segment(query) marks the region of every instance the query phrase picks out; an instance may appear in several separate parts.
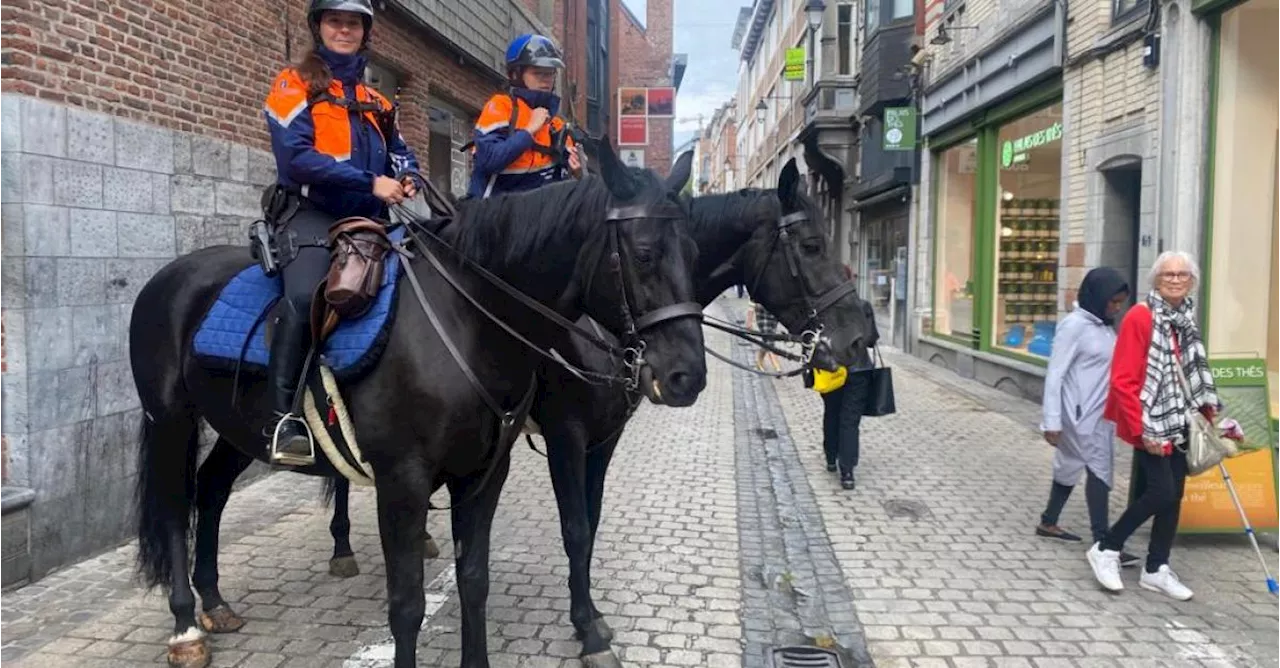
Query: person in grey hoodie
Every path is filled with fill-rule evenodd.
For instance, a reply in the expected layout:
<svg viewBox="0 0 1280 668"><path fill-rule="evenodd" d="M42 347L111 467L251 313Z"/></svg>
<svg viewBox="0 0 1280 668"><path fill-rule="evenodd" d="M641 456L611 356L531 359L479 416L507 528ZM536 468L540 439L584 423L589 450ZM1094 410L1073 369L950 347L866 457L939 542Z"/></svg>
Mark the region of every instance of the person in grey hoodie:
<svg viewBox="0 0 1280 668"><path fill-rule="evenodd" d="M1083 472L1087 476L1086 495L1092 535L1095 542L1105 535L1109 526L1109 496L1113 481L1115 426L1102 418L1109 385L1109 373L1116 340L1114 320L1128 301L1130 289L1123 277L1114 269L1103 267L1091 270L1082 281L1074 310L1062 320L1057 329L1044 386L1041 427L1045 441L1055 448L1052 485L1047 506L1035 531L1039 536L1074 542L1082 541L1081 537L1065 530L1057 524L1060 513ZM1136 565L1137 557L1125 554L1121 559L1123 565Z"/></svg>

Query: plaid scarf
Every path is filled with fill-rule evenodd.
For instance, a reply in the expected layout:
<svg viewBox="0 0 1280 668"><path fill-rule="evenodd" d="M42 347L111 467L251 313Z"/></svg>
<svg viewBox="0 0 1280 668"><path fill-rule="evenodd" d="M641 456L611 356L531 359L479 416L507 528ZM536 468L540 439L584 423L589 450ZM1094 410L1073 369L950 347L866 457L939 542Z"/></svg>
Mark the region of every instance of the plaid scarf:
<svg viewBox="0 0 1280 668"><path fill-rule="evenodd" d="M1145 438L1183 443L1188 425L1188 412L1205 405L1218 406L1218 400L1213 379L1207 363L1206 352L1194 319L1194 302L1189 296L1177 307L1171 305L1153 290L1146 299L1153 316L1152 340L1147 355L1146 377L1140 396L1143 412L1143 432ZM1187 397L1174 365L1181 363L1192 397ZM1175 334L1181 356L1175 354L1174 338Z"/></svg>

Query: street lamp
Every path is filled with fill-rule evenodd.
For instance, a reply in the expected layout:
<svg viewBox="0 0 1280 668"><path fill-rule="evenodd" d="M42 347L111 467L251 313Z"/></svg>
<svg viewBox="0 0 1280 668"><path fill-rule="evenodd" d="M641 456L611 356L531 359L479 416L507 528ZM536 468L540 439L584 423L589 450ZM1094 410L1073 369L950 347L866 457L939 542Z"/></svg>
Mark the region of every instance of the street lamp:
<svg viewBox="0 0 1280 668"><path fill-rule="evenodd" d="M817 78L813 72L813 68L815 60L813 52L815 47L815 36L822 23L825 11L825 2L821 0L807 0L804 10L806 15L809 28L809 44L806 69L811 87Z"/></svg>
<svg viewBox="0 0 1280 668"><path fill-rule="evenodd" d="M816 32L823 20L825 9L825 3L821 0L808 0L805 7L808 24L811 30Z"/></svg>
<svg viewBox="0 0 1280 668"><path fill-rule="evenodd" d="M765 123L768 106L762 97L754 108L756 116L757 123L762 125Z"/></svg>

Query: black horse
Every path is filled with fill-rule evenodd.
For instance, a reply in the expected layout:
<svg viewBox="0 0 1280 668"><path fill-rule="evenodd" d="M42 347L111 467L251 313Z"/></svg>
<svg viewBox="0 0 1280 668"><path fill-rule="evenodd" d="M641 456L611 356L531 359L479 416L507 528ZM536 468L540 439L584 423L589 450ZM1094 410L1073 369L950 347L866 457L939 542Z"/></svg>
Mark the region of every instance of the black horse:
<svg viewBox="0 0 1280 668"><path fill-rule="evenodd" d="M700 249L694 283L698 301L705 306L733 285L746 285L753 299L775 314L791 333L821 332L823 344L818 346L811 364L826 368L853 363L857 350L865 347L872 328L828 241L818 206L798 190L799 174L792 160L781 171L777 190L751 190L692 198L690 232ZM594 604L590 592L590 566L595 535L601 515L605 479L612 453L635 406L622 391L583 383L559 367L543 365L531 414L546 440L550 471L559 509L564 544L570 565L571 620L583 645L583 664L594 667L620 666L609 644L613 633ZM354 562L349 541L348 480L341 478L329 482L337 500L331 530L335 540L335 559ZM576 339L565 348L567 357L589 368L604 368L608 361L584 340Z"/></svg>
<svg viewBox="0 0 1280 668"><path fill-rule="evenodd" d="M429 241L411 245L404 278L418 277L419 286L399 291L395 321L380 361L368 374L344 388L364 454L374 473L381 540L386 563L389 615L397 668L414 667L418 632L424 614L423 575L424 529L431 492L446 484L450 490L462 624L462 666L488 667L485 618L490 530L499 494L508 472L510 447L528 412L538 358L516 335L545 350L562 341L555 328L439 244ZM547 186L533 193L464 202L455 221L441 234L458 253L572 319L586 314L628 342L643 389L651 401L690 406L706 384L702 334L691 283L696 247L682 229L688 210L676 195L688 177L692 154L683 155L667 184L648 171L626 169L607 146L601 153L601 176ZM191 354L192 335L224 284L252 262L244 248L216 246L177 259L158 272L138 294L130 327L130 356L143 411L138 496L139 569L147 585L167 587L176 627L168 648L171 666L207 666L211 652L196 618L192 583L203 603L200 625L213 632L234 631L244 624L218 592L217 546L220 518L235 479L254 459L267 460L267 428L273 422L261 381L237 388L234 373L205 368ZM203 417L220 437L197 472L198 422ZM196 516L194 573L188 581L188 541L193 503ZM297 472L332 477L338 472L323 458ZM458 286L476 299L467 301Z"/></svg>

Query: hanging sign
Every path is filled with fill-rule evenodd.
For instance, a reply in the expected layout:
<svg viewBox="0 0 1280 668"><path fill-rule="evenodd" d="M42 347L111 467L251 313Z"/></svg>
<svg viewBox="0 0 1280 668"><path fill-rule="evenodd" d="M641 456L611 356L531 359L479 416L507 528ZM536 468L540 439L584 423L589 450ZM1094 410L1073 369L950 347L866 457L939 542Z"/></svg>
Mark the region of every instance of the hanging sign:
<svg viewBox="0 0 1280 668"><path fill-rule="evenodd" d="M785 63L783 75L783 79L787 81L804 81L806 65L805 63L806 51L802 46L797 48L788 48L785 52Z"/></svg>
<svg viewBox="0 0 1280 668"><path fill-rule="evenodd" d="M884 124L883 149L887 151L905 151L916 150L916 107L887 107L884 111Z"/></svg>

